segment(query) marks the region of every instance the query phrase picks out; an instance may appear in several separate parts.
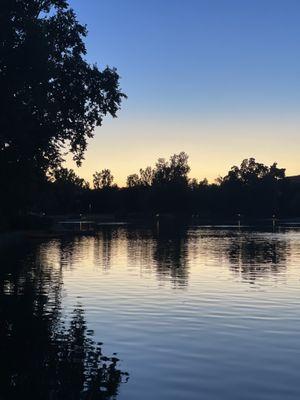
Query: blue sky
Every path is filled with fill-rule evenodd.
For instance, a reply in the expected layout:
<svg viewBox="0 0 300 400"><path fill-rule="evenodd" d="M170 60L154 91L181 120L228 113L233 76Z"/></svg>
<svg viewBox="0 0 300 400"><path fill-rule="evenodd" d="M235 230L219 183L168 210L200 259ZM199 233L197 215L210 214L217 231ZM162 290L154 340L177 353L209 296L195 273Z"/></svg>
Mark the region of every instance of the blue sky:
<svg viewBox="0 0 300 400"><path fill-rule="evenodd" d="M230 166L246 157L255 156L261 161L268 163L277 160L291 174L300 173L300 164L295 147L299 150L300 60L300 1L252 0L181 0L71 0L70 4L75 10L80 21L87 24L89 32L87 40L88 60L101 66L116 66L122 78L121 85L128 97L117 120L105 122L90 143L85 162L79 173L87 178L97 169L110 168L120 184L124 183L126 175L154 162L160 156L168 157L172 153L183 150L190 154L191 175L200 178L206 176L210 179L226 173Z"/></svg>

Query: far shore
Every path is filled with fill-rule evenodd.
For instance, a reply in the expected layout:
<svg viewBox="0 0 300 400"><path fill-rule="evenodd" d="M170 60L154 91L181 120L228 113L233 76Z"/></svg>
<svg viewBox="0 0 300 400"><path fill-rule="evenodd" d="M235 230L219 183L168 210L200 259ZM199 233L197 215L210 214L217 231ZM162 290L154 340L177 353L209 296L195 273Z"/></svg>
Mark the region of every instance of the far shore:
<svg viewBox="0 0 300 400"><path fill-rule="evenodd" d="M163 228L186 227L195 225L199 226L217 228L251 228L258 227L268 229L277 227L295 227L300 226L300 217L296 218L245 218L241 217L231 218L205 218L197 216L176 215L172 214L162 213L163 214L147 215L137 214L120 217L113 214L76 214L48 216L34 216L33 220L27 226L19 227L12 229L3 229L0 233L0 248L15 244L20 243L29 238L45 238L63 236L66 234L80 234L84 235L91 234L95 234L102 229L111 226L146 226L158 228L159 227ZM43 222L47 218L47 224Z"/></svg>

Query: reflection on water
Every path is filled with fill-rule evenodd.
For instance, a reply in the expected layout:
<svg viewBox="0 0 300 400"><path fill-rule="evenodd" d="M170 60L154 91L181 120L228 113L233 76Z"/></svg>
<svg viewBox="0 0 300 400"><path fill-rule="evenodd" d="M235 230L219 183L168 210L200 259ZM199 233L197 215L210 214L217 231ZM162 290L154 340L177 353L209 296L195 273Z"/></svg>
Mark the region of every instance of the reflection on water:
<svg viewBox="0 0 300 400"><path fill-rule="evenodd" d="M164 279L167 275L167 280L171 280L175 287L183 287L187 285L189 268L187 262L188 250L187 231L183 229L171 230L167 229L167 230L160 229L155 237L155 248L153 257L156 265L158 277L160 279Z"/></svg>
<svg viewBox="0 0 300 400"><path fill-rule="evenodd" d="M138 228L127 226L105 226L96 236L71 236L27 243L23 246L2 251L0 277L0 346L1 356L0 399L108 399L135 400L156 398L169 400L194 399L262 400L298 399L300 395L299 375L300 361L300 346L299 342L300 314L299 284L300 280L300 230L280 230L273 232L244 229L183 227ZM120 370L130 372L130 381L125 373Z"/></svg>
<svg viewBox="0 0 300 400"><path fill-rule="evenodd" d="M0 317L1 323L0 338L1 360L0 397L6 399L96 399L112 399L117 395L119 386L127 375L117 368L118 357L105 357L101 350L101 343L96 344L92 337L92 331L88 331L83 308L79 304L70 315L70 321L67 327L61 317L61 306L63 278L63 257L56 268L51 268L43 263L43 258L38 249L32 249L28 252L27 248L18 247L18 253L12 251L7 254L2 254L3 260L7 260L7 264L3 265L0 276ZM46 258L51 258L52 248ZM71 253L61 251L68 257Z"/></svg>
<svg viewBox="0 0 300 400"><path fill-rule="evenodd" d="M274 235L254 235L251 236L242 234L236 238L236 240L228 244L228 249L226 250L229 260L231 269L238 273L251 283L261 276L269 274L283 273L286 267L286 260L290 253L289 248L289 244L285 241L280 240Z"/></svg>
<svg viewBox="0 0 300 400"><path fill-rule="evenodd" d="M115 239L126 240L127 244L127 252L129 260L133 264L140 263L148 268L152 268L156 271L158 280L162 282L171 282L174 287L183 287L187 285L188 281L188 272L189 268L187 264L188 251L187 228L178 227L171 229L169 226L158 229L150 230L133 230L127 229L126 238L122 238L122 232L116 233Z"/></svg>

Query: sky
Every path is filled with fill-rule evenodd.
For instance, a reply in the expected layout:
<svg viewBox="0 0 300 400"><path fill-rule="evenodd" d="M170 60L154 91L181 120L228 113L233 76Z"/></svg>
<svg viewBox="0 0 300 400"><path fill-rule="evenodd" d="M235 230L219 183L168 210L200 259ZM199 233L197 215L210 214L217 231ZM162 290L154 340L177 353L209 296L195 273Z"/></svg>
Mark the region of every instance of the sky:
<svg viewBox="0 0 300 400"><path fill-rule="evenodd" d="M159 157L169 158L172 154L184 151L189 154L190 176L200 179L207 178L211 182L219 176L224 176L231 166L238 164L245 158L254 157L260 162L268 164L277 161L280 167L286 167L288 176L300 173L300 0L77 0L70 0L70 4L77 14L79 22L86 24L89 32L86 42L88 61L103 68L107 65L116 67L121 77L121 87L128 97L116 119L108 118L104 120L103 126L95 130L95 137L90 140L82 167L78 170L69 159L66 166L73 168L81 176L90 181L94 172L106 168L110 168L117 184L125 185L128 174L137 173L139 168L154 164Z"/></svg>

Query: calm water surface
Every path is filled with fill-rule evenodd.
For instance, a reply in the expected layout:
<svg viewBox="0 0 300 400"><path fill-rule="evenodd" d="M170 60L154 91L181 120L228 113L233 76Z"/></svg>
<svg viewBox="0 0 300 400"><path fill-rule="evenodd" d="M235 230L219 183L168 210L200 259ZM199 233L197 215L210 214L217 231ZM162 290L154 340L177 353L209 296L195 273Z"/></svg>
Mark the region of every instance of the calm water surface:
<svg viewBox="0 0 300 400"><path fill-rule="evenodd" d="M0 399L28 398L23 395L30 392L32 399L88 398L87 382L101 382L97 399L140 400L156 399L169 400L218 400L300 399L300 229L278 228L274 231L248 229L199 227L162 229L106 226L96 236L76 236L29 241L22 246L14 246L1 252L2 259L0 272L1 358ZM97 358L101 347L102 359Z"/></svg>

